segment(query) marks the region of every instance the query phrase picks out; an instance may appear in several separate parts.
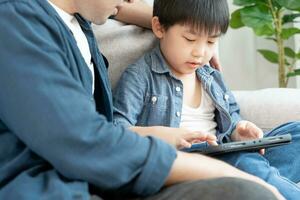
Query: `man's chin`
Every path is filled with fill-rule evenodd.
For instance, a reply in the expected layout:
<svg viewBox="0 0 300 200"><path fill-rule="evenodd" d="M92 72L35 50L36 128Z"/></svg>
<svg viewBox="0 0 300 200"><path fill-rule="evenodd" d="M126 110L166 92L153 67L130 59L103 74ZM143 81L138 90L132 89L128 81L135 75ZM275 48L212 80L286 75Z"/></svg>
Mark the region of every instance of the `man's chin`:
<svg viewBox="0 0 300 200"><path fill-rule="evenodd" d="M105 23L107 20L107 18L103 18L105 19L95 19L91 21L93 23L97 25L101 25Z"/></svg>

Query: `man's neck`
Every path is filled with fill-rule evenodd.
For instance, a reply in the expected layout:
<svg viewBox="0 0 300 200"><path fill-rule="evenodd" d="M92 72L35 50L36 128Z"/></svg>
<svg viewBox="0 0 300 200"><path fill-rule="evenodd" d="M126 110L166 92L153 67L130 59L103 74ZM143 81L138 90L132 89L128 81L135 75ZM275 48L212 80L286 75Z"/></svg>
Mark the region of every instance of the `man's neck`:
<svg viewBox="0 0 300 200"><path fill-rule="evenodd" d="M66 0L48 0L52 3L59 8L72 15L72 14L76 13L76 9L74 3L74 1L72 0L64 1Z"/></svg>

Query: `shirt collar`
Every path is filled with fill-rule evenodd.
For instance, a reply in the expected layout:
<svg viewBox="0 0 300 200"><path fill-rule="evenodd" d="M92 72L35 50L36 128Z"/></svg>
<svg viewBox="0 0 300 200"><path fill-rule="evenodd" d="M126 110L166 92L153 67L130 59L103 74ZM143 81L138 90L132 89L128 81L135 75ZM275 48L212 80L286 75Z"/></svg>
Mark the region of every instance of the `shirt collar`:
<svg viewBox="0 0 300 200"><path fill-rule="evenodd" d="M164 58L160 49L160 45L158 45L151 51L150 55L151 61L151 67L152 71L153 71L160 74L165 73L171 73L170 69Z"/></svg>
<svg viewBox="0 0 300 200"><path fill-rule="evenodd" d="M49 0L48 1L49 3L55 10L61 18L66 24L69 28L70 27L72 23L72 19L73 20L75 19L74 15L71 15L60 8L58 7Z"/></svg>
<svg viewBox="0 0 300 200"><path fill-rule="evenodd" d="M91 31L91 23L83 18L80 14L76 13L73 15L70 14L66 12L60 8L58 7L49 0L48 0L49 4L53 7L59 16L71 31L73 26L74 20L77 20L80 25L83 29Z"/></svg>

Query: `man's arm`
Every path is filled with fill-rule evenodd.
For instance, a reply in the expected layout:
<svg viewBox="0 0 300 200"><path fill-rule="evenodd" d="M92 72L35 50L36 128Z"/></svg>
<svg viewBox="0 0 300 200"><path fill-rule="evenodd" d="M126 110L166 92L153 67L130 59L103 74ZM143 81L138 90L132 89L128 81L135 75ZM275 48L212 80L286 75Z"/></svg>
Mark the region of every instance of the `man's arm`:
<svg viewBox="0 0 300 200"><path fill-rule="evenodd" d="M118 14L115 17L115 19L126 23L133 24L150 29L151 27L151 22L153 7L148 4L145 2L139 0L135 0L133 3L129 3L125 2L119 10Z"/></svg>
<svg viewBox="0 0 300 200"><path fill-rule="evenodd" d="M149 195L158 191L164 183L165 178L168 174L176 155L175 149L160 140L149 137L140 137L136 134L120 126L116 126L112 123L108 122L105 117L97 112L92 94L88 92L82 81L84 77L84 69L89 74L89 69L75 60L76 55L80 60L80 54L76 53L76 47L67 42L73 37L61 22L51 15L51 10L42 9L37 1L8 1L0 4L0 11L1 15L0 26L7 27L0 32L1 43L0 48L0 119L7 129L18 138L20 143L43 159L62 175L72 180L82 180L103 190L116 190L125 185L128 193L132 193L140 195Z"/></svg>

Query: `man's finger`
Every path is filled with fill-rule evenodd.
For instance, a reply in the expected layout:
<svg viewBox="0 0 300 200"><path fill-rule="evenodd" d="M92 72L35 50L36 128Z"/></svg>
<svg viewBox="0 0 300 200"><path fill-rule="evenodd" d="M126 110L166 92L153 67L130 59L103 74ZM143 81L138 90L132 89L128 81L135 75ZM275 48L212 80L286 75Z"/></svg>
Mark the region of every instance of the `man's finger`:
<svg viewBox="0 0 300 200"><path fill-rule="evenodd" d="M210 63L211 66L219 71L222 71L222 68L220 63L217 57L216 56L212 57L212 58L209 63Z"/></svg>

